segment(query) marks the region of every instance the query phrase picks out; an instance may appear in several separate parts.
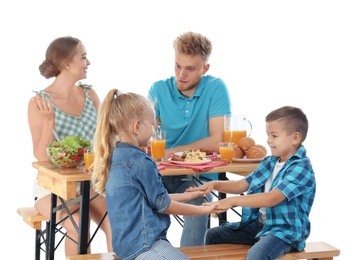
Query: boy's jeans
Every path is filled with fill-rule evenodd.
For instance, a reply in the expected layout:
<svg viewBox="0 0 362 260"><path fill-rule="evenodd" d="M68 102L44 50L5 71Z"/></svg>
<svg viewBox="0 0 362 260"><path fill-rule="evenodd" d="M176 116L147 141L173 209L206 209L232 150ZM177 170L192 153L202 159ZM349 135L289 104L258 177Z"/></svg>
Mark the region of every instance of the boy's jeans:
<svg viewBox="0 0 362 260"><path fill-rule="evenodd" d="M255 221L236 229L229 228L224 226L215 227L207 231L205 235L205 245L214 244L230 243L235 244L244 244L253 245L249 250L247 257L247 260L264 260L275 259L295 249L293 246L278 238L272 235L268 235L255 238L256 234L262 229L263 225L257 220Z"/></svg>

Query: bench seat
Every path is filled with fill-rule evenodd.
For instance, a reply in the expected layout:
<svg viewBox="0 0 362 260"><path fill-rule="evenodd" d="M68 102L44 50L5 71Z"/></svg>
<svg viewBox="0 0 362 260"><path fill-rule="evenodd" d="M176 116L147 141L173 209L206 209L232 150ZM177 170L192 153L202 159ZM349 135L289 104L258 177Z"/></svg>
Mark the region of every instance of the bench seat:
<svg viewBox="0 0 362 260"><path fill-rule="evenodd" d="M246 255L250 246L246 245L232 244L217 244L219 245L193 246L183 247L177 248L192 260L246 260ZM340 255L340 250L324 242L308 242L304 250L300 252L291 252L277 259L280 260L285 260L308 259L331 260ZM120 260L114 253L101 253L99 254L92 254L72 256L68 256L67 260Z"/></svg>
<svg viewBox="0 0 362 260"><path fill-rule="evenodd" d="M18 208L17 211L18 214L23 217L23 220L30 226L35 229L40 230L42 229L41 225L43 221L48 221L50 220L46 217L42 215L33 207L24 207L22 208Z"/></svg>

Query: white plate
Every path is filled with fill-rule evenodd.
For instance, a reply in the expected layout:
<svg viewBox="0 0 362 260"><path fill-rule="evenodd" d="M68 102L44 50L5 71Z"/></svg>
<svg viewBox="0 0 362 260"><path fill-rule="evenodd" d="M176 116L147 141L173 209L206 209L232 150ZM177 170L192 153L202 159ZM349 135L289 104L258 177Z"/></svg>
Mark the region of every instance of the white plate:
<svg viewBox="0 0 362 260"><path fill-rule="evenodd" d="M254 162L261 162L264 158L249 159L245 158L232 158L232 161L235 162L243 162L247 163Z"/></svg>
<svg viewBox="0 0 362 260"><path fill-rule="evenodd" d="M212 161L211 159L203 160L205 161L193 162L177 161L172 160L172 158L169 158L168 161L176 164L183 165L201 165L206 164Z"/></svg>

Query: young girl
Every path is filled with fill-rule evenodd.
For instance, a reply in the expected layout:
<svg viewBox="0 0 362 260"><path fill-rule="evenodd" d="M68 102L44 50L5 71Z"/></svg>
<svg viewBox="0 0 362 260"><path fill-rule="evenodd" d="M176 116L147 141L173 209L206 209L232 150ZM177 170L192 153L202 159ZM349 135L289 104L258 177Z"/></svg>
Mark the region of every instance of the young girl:
<svg viewBox="0 0 362 260"><path fill-rule="evenodd" d="M210 206L198 206L180 203L204 195L201 191L183 193L169 194L163 185L157 166L153 159L138 147L147 145L157 126L155 119L155 114L152 103L142 96L134 93L122 93L113 88L107 95L100 108L94 144L95 152L95 159L93 173L93 179L94 189L100 193L105 194L112 233L112 243L114 252L124 260L133 259L175 259L180 260L188 258L170 244L166 236L170 223L170 218L168 214L195 215L209 214L213 212L217 204Z"/></svg>

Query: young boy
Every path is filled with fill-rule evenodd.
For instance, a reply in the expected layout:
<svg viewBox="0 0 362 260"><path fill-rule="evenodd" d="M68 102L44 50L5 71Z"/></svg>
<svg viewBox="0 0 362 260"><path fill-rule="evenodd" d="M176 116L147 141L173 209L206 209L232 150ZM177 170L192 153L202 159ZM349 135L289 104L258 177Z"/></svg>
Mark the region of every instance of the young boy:
<svg viewBox="0 0 362 260"><path fill-rule="evenodd" d="M206 196L213 190L234 194L240 194L247 191L247 195L229 197L219 201L218 209L227 209L237 206L242 206L242 220L237 223L228 223L208 230L205 235L205 244L211 244L232 243L253 245L249 251L247 259L275 259L291 251L301 251L305 246L305 242L310 233L310 225L309 216L315 195L316 183L311 163L306 154L306 149L302 144L307 135L308 127L308 119L301 109L289 106L285 106L270 112L266 117L266 131L268 136L267 141L272 155L265 158L256 170L243 179L236 181L211 181L197 188L190 188L189 191L204 190Z"/></svg>

